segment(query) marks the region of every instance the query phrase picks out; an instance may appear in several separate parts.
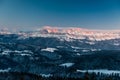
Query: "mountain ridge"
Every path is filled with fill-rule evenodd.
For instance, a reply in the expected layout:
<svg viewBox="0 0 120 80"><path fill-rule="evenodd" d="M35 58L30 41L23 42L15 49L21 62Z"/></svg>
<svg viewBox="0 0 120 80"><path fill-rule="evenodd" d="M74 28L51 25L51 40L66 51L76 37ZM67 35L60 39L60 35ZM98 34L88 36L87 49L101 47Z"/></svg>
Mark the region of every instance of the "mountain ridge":
<svg viewBox="0 0 120 80"><path fill-rule="evenodd" d="M50 27L44 27L39 29L36 31L31 32L33 33L28 34L24 33L24 35L27 35L29 37L57 37L61 39L67 39L65 40L72 39L87 39L93 41L101 41L105 40L118 39L120 38L120 30L90 30L92 29L88 30L90 29L76 28L64 28Z"/></svg>
<svg viewBox="0 0 120 80"><path fill-rule="evenodd" d="M120 39L120 30L97 30L87 29L75 27L74 28L72 27L64 28L58 27L54 27L46 26L41 28L34 30L36 31L22 31L16 32L12 33L14 32L10 32L7 30L2 30L1 29L0 34L15 34L25 37L23 38L34 37L53 37L57 38L61 40L65 40L70 41L74 39L78 39L79 40L83 39L87 39L91 41L102 41L116 39Z"/></svg>

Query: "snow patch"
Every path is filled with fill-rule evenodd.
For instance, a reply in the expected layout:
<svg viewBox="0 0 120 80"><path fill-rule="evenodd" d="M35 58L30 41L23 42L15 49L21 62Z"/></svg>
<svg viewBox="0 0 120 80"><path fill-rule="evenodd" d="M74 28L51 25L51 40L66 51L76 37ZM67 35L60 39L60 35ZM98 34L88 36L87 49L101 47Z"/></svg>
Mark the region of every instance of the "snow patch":
<svg viewBox="0 0 120 80"><path fill-rule="evenodd" d="M53 75L50 74L39 74L43 77L49 77Z"/></svg>
<svg viewBox="0 0 120 80"><path fill-rule="evenodd" d="M64 64L60 64L60 66L65 67L70 67L74 65L74 63L62 63Z"/></svg>
<svg viewBox="0 0 120 80"><path fill-rule="evenodd" d="M109 74L107 75L115 74L119 74L120 76L120 71L116 70L109 70L105 69L102 69L98 70L77 70L77 72L82 72L83 73L88 72L89 73L93 73L93 72L97 74L98 73Z"/></svg>
<svg viewBox="0 0 120 80"><path fill-rule="evenodd" d="M120 44L119 43L115 43L112 45L119 46Z"/></svg>
<svg viewBox="0 0 120 80"><path fill-rule="evenodd" d="M79 56L82 54L78 53L75 55Z"/></svg>
<svg viewBox="0 0 120 80"><path fill-rule="evenodd" d="M31 56L29 55L34 53L28 50L19 51L17 50L11 51L13 50L5 50L0 54L5 55L9 55L9 53L17 53L17 55L26 56L24 55L29 56Z"/></svg>
<svg viewBox="0 0 120 80"><path fill-rule="evenodd" d="M9 50L5 50L0 54L4 55L8 55L11 51Z"/></svg>
<svg viewBox="0 0 120 80"><path fill-rule="evenodd" d="M8 69L0 69L0 72L9 72L11 68L6 68Z"/></svg>
<svg viewBox="0 0 120 80"><path fill-rule="evenodd" d="M58 48L64 48L64 46L55 46Z"/></svg>
<svg viewBox="0 0 120 80"><path fill-rule="evenodd" d="M79 47L71 46L71 48L77 49L81 49Z"/></svg>
<svg viewBox="0 0 120 80"><path fill-rule="evenodd" d="M82 50L82 52L89 52L89 50Z"/></svg>
<svg viewBox="0 0 120 80"><path fill-rule="evenodd" d="M91 45L94 45L96 43L94 42L84 42Z"/></svg>
<svg viewBox="0 0 120 80"><path fill-rule="evenodd" d="M54 48L47 48L45 49L41 49L41 51L44 51L53 52L58 49Z"/></svg>
<svg viewBox="0 0 120 80"><path fill-rule="evenodd" d="M101 51L101 49L91 49L91 51Z"/></svg>
<svg viewBox="0 0 120 80"><path fill-rule="evenodd" d="M32 56L29 54L19 54L22 56Z"/></svg>

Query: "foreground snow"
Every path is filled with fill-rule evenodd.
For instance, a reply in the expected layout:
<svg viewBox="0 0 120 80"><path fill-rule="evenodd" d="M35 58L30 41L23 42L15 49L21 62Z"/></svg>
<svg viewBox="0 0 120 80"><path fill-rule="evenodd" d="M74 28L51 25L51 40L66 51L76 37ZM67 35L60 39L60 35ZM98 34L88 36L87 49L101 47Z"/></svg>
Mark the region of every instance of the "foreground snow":
<svg viewBox="0 0 120 80"><path fill-rule="evenodd" d="M9 72L10 68L6 68L8 69L0 69L0 72Z"/></svg>
<svg viewBox="0 0 120 80"><path fill-rule="evenodd" d="M120 71L116 70L109 70L105 69L101 69L99 70L77 70L77 72L80 72L85 73L86 72L93 73L93 72L97 74L98 73L109 74L107 75L115 74L119 74L120 76Z"/></svg>

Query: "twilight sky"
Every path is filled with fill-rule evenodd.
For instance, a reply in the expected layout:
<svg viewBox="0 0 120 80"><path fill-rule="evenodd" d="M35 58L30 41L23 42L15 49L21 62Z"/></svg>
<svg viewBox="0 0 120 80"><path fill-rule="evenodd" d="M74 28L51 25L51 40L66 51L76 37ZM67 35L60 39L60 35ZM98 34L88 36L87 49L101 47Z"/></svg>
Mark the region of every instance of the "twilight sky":
<svg viewBox="0 0 120 80"><path fill-rule="evenodd" d="M6 27L10 29L25 30L30 30L41 27L46 26L71 27L79 27L93 29L120 29L120 0L0 0L0 28L2 28Z"/></svg>

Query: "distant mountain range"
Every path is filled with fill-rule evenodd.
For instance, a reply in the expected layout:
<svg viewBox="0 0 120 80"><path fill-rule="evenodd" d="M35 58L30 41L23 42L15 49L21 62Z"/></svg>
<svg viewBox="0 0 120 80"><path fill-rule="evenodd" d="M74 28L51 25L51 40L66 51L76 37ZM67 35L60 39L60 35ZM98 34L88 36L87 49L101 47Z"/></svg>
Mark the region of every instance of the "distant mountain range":
<svg viewBox="0 0 120 80"><path fill-rule="evenodd" d="M29 33L25 34L24 32L24 36L33 37L56 37L62 39L68 40L77 39L87 39L93 41L100 41L114 39L119 39L120 37L120 30L92 30L80 28L62 28L48 27L43 27L45 28L41 28L34 32L27 34Z"/></svg>
<svg viewBox="0 0 120 80"><path fill-rule="evenodd" d="M54 46L55 44L54 48L56 46L63 46L65 47L66 45L70 47L70 46L73 47L87 48L94 49L112 50L120 50L120 30L92 30L80 28L71 28L73 27L65 28L61 28L53 27L45 26L47 27L40 28L35 31L30 31L26 32L20 31L22 32L17 32L13 33L8 31L9 30L1 30L0 34L4 35L7 34L13 34L18 36L17 40L18 39L26 39L31 37L32 38L56 38L50 42L52 43L55 43ZM53 46L53 44L50 44L45 46L49 46L51 45ZM65 44L63 43L64 41L65 43ZM54 42L58 42L56 43ZM49 40L48 41L49 43Z"/></svg>

